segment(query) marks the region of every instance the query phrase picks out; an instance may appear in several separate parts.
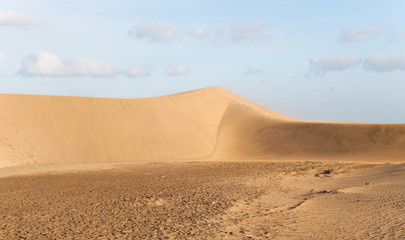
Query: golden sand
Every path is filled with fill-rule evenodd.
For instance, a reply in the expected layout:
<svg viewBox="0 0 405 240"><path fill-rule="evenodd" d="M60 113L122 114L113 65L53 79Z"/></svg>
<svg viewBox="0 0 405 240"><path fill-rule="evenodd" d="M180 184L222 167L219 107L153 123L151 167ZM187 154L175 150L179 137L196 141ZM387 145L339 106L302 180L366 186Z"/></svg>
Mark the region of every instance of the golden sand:
<svg viewBox="0 0 405 240"><path fill-rule="evenodd" d="M268 110L218 87L214 87L162 97L138 99L120 99L0 94L0 239L243 239L405 239L405 124L372 124L300 121Z"/></svg>

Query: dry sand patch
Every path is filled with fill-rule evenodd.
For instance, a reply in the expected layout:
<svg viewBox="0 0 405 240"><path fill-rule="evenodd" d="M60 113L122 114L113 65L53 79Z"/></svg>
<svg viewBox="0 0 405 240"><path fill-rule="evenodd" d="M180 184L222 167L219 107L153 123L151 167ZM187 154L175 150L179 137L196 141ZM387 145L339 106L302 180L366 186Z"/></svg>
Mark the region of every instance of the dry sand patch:
<svg viewBox="0 0 405 240"><path fill-rule="evenodd" d="M0 239L36 238L49 239L72 238L141 239L149 238L190 239L253 238L260 239L269 238L300 237L317 236L324 239L323 229L329 228L336 229L333 225L319 225L319 232L305 232L303 226L321 221L323 217L333 218L327 211L343 212L339 215L334 213L337 223L344 220L344 213L354 209L344 207L338 198L315 197L301 203L302 199L314 188L326 186L358 168L370 167L365 165L355 164L323 163L311 162L281 163L183 163L171 164L165 163L128 166L115 169L86 172L17 176L0 178ZM386 201L389 213L379 221L387 221L387 229L379 233L375 231L374 236L384 236L395 230L396 234L401 234L400 215L403 210L403 205L392 208L393 201ZM395 201L401 201L403 189L395 185L391 192L378 195L388 197L393 194L398 196ZM383 204L378 211L373 211L374 202L366 210L370 220L385 209ZM358 206L358 202L351 203L350 196L341 192L345 206ZM374 198L367 196L358 198L362 204L368 204ZM330 177L315 177L326 170L331 170ZM327 193L323 196L339 196ZM346 236L341 231L340 237ZM366 224L358 227L370 226Z"/></svg>

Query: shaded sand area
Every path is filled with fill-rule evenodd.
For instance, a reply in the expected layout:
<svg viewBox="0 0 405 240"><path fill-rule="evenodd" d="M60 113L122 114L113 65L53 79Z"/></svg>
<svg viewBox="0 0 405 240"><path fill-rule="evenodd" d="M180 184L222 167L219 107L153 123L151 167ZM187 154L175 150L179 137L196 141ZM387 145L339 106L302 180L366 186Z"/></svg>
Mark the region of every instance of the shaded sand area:
<svg viewBox="0 0 405 240"><path fill-rule="evenodd" d="M405 165L373 165L341 163L297 162L270 163L265 162L201 163L156 163L129 165L120 165L110 169L59 173L45 173L21 176L0 177L0 239L187 239L405 239L405 182Z"/></svg>
<svg viewBox="0 0 405 240"><path fill-rule="evenodd" d="M302 121L273 112L218 87L204 89L161 97L138 99L118 99L0 94L0 239L320 239L405 239L405 124L372 124Z"/></svg>

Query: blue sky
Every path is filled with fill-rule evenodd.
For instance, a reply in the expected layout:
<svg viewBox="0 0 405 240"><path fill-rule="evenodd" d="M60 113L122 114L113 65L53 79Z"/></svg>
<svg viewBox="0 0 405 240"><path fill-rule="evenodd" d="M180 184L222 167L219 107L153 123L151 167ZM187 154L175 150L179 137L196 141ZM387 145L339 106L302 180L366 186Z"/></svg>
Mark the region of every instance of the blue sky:
<svg viewBox="0 0 405 240"><path fill-rule="evenodd" d="M0 93L15 93L134 98L161 95L218 85L260 104L270 109L300 119L313 120L392 123L405 121L405 42L404 1L343 0L339 1L311 1L287 0L283 1L171 0L5 0L0 3Z"/></svg>

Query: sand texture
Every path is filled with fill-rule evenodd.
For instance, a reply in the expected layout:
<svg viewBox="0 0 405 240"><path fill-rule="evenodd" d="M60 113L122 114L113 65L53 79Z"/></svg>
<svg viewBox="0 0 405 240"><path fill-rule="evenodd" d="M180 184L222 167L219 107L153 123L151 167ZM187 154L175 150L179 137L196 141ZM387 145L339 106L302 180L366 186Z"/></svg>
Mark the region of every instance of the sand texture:
<svg viewBox="0 0 405 240"><path fill-rule="evenodd" d="M108 170L57 174L53 173L0 178L0 239L405 239L405 190L405 165L379 167L361 164L309 162L285 162L281 163L251 162L240 163L164 163L123 166Z"/></svg>
<svg viewBox="0 0 405 240"><path fill-rule="evenodd" d="M161 97L138 99L124 99L0 94L0 239L405 239L405 124L372 124L302 121L273 112L218 87L204 89Z"/></svg>
<svg viewBox="0 0 405 240"><path fill-rule="evenodd" d="M405 156L405 124L369 124L313 122L295 120L261 107L219 87L213 87L164 97L137 99L119 99L0 94L0 167L5 167L32 164L82 162L125 162L192 159L211 157L215 159L309 159L374 162L401 162Z"/></svg>

